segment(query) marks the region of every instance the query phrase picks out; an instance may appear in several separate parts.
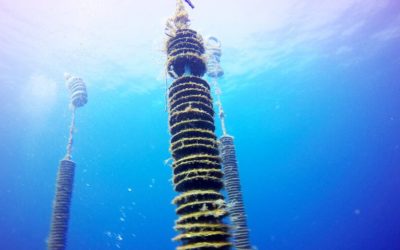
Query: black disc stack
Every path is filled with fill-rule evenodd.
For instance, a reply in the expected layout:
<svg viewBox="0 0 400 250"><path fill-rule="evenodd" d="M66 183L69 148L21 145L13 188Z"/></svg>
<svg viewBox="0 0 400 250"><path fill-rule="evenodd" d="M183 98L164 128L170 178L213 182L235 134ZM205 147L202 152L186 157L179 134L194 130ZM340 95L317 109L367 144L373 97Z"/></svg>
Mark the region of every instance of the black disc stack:
<svg viewBox="0 0 400 250"><path fill-rule="evenodd" d="M175 80L169 88L169 126L172 137L170 149L174 160L173 165L173 179L175 190L182 193L172 201L177 205L176 213L180 216L176 222L175 229L181 232L174 240L180 240L183 244L176 249L181 250L213 250L218 249L225 250L231 248L229 228L222 220L227 214L225 201L220 191L223 187L223 174L221 170L221 162L215 133L213 104L208 83L201 78L206 71L206 64L203 56L204 50L202 39L195 31L188 29L181 29L176 32L176 36L170 39L167 44L168 59L167 66L169 73Z"/></svg>
<svg viewBox="0 0 400 250"><path fill-rule="evenodd" d="M196 33L198 32L188 29L181 29L176 32L176 36L170 39L167 44L167 50L168 56L167 67L171 77L175 78L183 75L186 69L190 68L191 72L190 73L191 75L200 77L204 75L206 71L206 64L203 55L205 51L203 44L202 38ZM174 71L175 75L171 73Z"/></svg>

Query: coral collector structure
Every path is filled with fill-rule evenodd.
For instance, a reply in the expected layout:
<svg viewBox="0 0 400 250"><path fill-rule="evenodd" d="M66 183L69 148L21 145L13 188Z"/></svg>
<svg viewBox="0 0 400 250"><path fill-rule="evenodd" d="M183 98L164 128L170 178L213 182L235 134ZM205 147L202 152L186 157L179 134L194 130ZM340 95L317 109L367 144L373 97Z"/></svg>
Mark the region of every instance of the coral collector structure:
<svg viewBox="0 0 400 250"><path fill-rule="evenodd" d="M195 31L189 28L189 18L182 1L178 0L176 15L167 22L166 33L169 37L167 44L167 71L174 80L168 90L169 127L172 138L170 148L173 159L173 181L175 190L181 193L172 202L177 205L176 213L179 217L176 222L175 229L181 233L173 239L183 243L176 249L181 250L231 249L229 226L222 221L227 214L226 205L221 190L223 186L223 176L217 141L215 133L214 116L210 86L202 77L206 72L206 65L203 41L200 35Z"/></svg>

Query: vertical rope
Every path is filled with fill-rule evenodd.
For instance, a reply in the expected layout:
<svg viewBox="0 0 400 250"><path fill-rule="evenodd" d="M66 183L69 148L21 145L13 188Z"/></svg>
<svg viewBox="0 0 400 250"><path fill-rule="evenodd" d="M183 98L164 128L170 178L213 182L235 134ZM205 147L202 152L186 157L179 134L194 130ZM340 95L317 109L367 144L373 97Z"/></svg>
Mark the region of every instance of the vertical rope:
<svg viewBox="0 0 400 250"><path fill-rule="evenodd" d="M224 72L220 64L220 58L222 54L221 49L221 44L219 40L215 37L212 36L208 38L206 44L207 66L207 72L208 76L212 79L212 84L215 91L215 95L217 99L216 103L218 107L219 112L219 116L221 124L221 128L223 135L226 135L225 116L221 100L221 90L218 84L217 79L223 76Z"/></svg>
<svg viewBox="0 0 400 250"><path fill-rule="evenodd" d="M215 90L215 95L217 99L217 104L219 112L219 116L221 124L221 128L223 136L219 139L223 170L224 170L224 185L228 195L230 218L234 226L233 233L234 246L238 250L252 250L249 238L249 230L247 224L247 220L241 190L236 154L233 137L227 134L225 123L225 115L221 100L221 91L217 79L223 76L224 72L220 64L220 58L222 54L220 41L215 37L210 37L206 44L207 63L208 75L212 80L213 86Z"/></svg>
<svg viewBox="0 0 400 250"><path fill-rule="evenodd" d="M72 195L75 171L76 164L72 160L73 135L75 128L75 118L76 108L84 106L87 102L87 92L86 87L82 79L65 73L65 79L70 93L72 113L71 114L71 122L69 130L68 142L66 148L66 154L63 160L61 160L59 165L56 183L56 191L53 203L52 219L49 236L47 244L49 250L65 250L67 243L68 224L70 216L70 210Z"/></svg>
<svg viewBox="0 0 400 250"><path fill-rule="evenodd" d="M75 128L75 115L76 107L74 106L72 106L71 118L71 122L69 130L69 134L67 146L66 151L65 159L70 160L71 160L72 156L73 137L73 135Z"/></svg>
<svg viewBox="0 0 400 250"><path fill-rule="evenodd" d="M226 136L227 132L225 124L225 115L222 104L221 99L221 90L218 84L216 77L212 77L212 84L215 90L215 95L217 99L216 103L218 107L218 114L220 119L222 134Z"/></svg>

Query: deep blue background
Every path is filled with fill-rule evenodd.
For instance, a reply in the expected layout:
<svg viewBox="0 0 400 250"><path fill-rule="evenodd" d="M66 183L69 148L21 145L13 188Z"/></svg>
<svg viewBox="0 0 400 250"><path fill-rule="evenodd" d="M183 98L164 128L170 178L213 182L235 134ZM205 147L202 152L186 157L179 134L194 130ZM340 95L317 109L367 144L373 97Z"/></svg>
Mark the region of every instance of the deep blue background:
<svg viewBox="0 0 400 250"><path fill-rule="evenodd" d="M222 97L227 117L228 132L235 136L244 198L248 216L252 242L259 249L282 250L351 250L400 250L400 118L399 51L394 43L379 54L351 67L341 67L334 58L322 58L296 70L275 69L261 72L255 77L236 79L244 85L225 92ZM174 245L170 240L175 234L172 228L175 220L174 207L171 202L175 194L170 181L172 169L163 162L169 158L169 138L163 88L141 95L129 94L121 96L121 88L108 91L97 89L93 83L89 89L89 104L77 112L77 131L75 135L74 160L77 164L69 237L69 249L173 249ZM2 101L0 130L1 134L0 155L0 249L44 249L49 227L55 180L58 162L64 156L69 122L68 98L66 90L47 118L38 123L28 118L16 108L21 87L2 84L0 90ZM228 88L229 82L221 80L222 88Z"/></svg>

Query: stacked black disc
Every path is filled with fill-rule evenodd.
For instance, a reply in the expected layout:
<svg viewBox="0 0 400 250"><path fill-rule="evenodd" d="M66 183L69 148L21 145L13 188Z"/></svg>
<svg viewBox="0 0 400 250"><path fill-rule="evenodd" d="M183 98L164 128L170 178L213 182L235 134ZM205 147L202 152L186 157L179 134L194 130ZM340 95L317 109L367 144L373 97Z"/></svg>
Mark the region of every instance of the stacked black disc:
<svg viewBox="0 0 400 250"><path fill-rule="evenodd" d="M206 71L206 66L205 61L202 55L203 55L205 51L202 40L201 36L198 35L197 32L189 29L181 29L176 32L176 36L170 39L167 44L167 48L168 58L167 67L171 77L182 76L185 72L185 67L189 67L191 71L190 74L196 76L203 76ZM172 70L176 75L171 74Z"/></svg>
<svg viewBox="0 0 400 250"><path fill-rule="evenodd" d="M174 160L173 167L175 190L182 193L172 201L177 207L176 211L179 217L175 228L182 233L173 239L182 241L182 245L176 248L180 250L195 249L203 250L210 249L230 249L229 234L229 228L221 221L227 214L224 198L220 192L223 187L221 164L216 136L215 137L214 114L209 84L201 78L207 69L203 55L204 49L202 39L195 31L188 29L183 29L176 32L176 36L170 39L167 44L168 60L167 65L170 75L176 79L169 88L169 120L170 132L172 136L170 149Z"/></svg>

